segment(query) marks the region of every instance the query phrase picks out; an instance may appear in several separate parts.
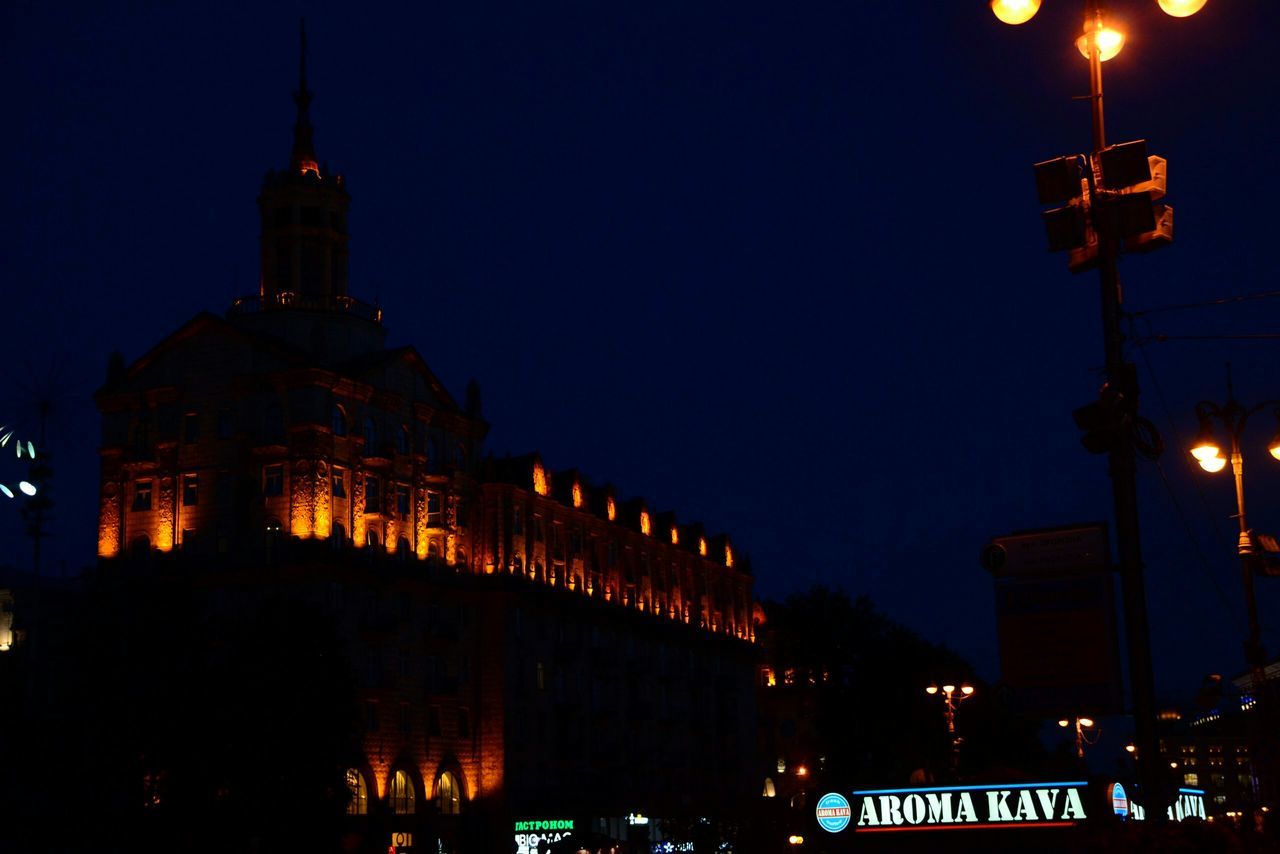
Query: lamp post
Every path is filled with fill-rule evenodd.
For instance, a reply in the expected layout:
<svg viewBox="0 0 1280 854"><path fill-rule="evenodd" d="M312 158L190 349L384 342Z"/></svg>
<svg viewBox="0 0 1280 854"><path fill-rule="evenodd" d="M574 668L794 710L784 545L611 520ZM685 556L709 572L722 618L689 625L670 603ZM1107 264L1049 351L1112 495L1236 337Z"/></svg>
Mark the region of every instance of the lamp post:
<svg viewBox="0 0 1280 854"><path fill-rule="evenodd" d="M1075 743L1077 757L1082 763L1085 757L1084 745L1096 743L1088 739L1086 731L1091 730L1095 727L1095 723L1091 718L1078 716L1073 720L1064 718L1058 721L1059 727L1068 728L1074 725Z"/></svg>
<svg viewBox="0 0 1280 854"><path fill-rule="evenodd" d="M1158 754L1154 691L1137 500L1135 447L1130 435L1137 417L1138 391L1135 366L1124 359L1121 314L1123 295L1116 267L1120 240L1098 223L1096 206L1090 214L1099 233L1097 247L1106 380L1101 399L1112 403L1117 419L1107 449L1112 487L1136 735L1139 750L1150 757ZM1107 25L1105 0L1084 0L1082 31L1075 44L1089 62L1092 146L1086 177L1091 196L1099 191L1099 170L1094 168L1106 146L1103 100L1102 63L1116 56L1124 45L1124 35ZM1002 22L1022 25L1037 13L1042 0L990 0L990 8ZM1148 762L1140 774L1144 796L1156 821L1161 821L1165 813L1163 806L1169 799L1160 778ZM1186 17L1200 10L1207 0L1157 0L1162 10L1173 17Z"/></svg>
<svg viewBox="0 0 1280 854"><path fill-rule="evenodd" d="M945 684L940 687L934 682L925 688L926 693L932 696L941 694L944 704L944 715L947 726L951 750L951 770L953 777L958 776L959 760L959 752L962 739L956 734L955 717L955 710L957 704L973 696L975 690L971 685L964 683L958 688L953 684Z"/></svg>
<svg viewBox="0 0 1280 854"><path fill-rule="evenodd" d="M1258 734L1254 747L1262 774L1264 792L1270 793L1278 782L1275 761L1274 733L1270 733L1266 723L1275 711L1275 705L1268 693L1265 671L1266 653L1262 640L1254 587L1254 575L1263 559L1246 518L1241 437L1251 415L1271 409L1280 422L1280 400L1268 400L1248 408L1237 402L1228 370L1228 399L1223 405L1203 400L1195 406L1200 428L1190 452L1203 469L1211 473L1222 471L1229 461L1222 454L1223 449L1214 436L1212 425L1214 418L1222 423L1230 437L1230 463L1234 478L1239 531L1237 549L1240 560L1247 618L1247 635L1243 645L1245 658L1251 673L1253 695L1258 704L1255 730ZM1269 445L1270 455L1280 462L1280 424Z"/></svg>

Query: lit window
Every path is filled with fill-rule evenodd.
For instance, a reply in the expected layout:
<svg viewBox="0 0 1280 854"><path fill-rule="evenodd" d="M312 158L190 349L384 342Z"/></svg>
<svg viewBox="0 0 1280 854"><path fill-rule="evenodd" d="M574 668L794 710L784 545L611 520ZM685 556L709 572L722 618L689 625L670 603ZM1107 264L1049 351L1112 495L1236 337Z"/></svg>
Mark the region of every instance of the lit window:
<svg viewBox="0 0 1280 854"><path fill-rule="evenodd" d="M193 506L198 504L199 492L199 482L197 474L185 474L183 478L182 501L183 506Z"/></svg>
<svg viewBox="0 0 1280 854"><path fill-rule="evenodd" d="M1198 786L1199 782L1198 773L1186 773L1184 776L1184 784L1187 786Z"/></svg>
<svg viewBox="0 0 1280 854"><path fill-rule="evenodd" d="M772 798L776 797L776 791L774 781L770 778L766 778L764 782L763 797L768 798Z"/></svg>
<svg viewBox="0 0 1280 854"><path fill-rule="evenodd" d="M347 787L350 793L350 800L347 806L346 813L350 815L365 815L368 811L368 791L364 776L358 769L349 768L345 773Z"/></svg>
<svg viewBox="0 0 1280 854"><path fill-rule="evenodd" d="M427 496L427 524L430 526L440 526L443 522L443 508L442 493L434 491L428 491Z"/></svg>
<svg viewBox="0 0 1280 854"><path fill-rule="evenodd" d="M266 496L279 496L283 494L283 466L278 464L264 467L263 494Z"/></svg>
<svg viewBox="0 0 1280 854"><path fill-rule="evenodd" d="M197 442L199 438L199 429L200 425L198 413L195 412L185 413L183 430L184 436L184 442L187 444L193 444Z"/></svg>
<svg viewBox="0 0 1280 854"><path fill-rule="evenodd" d="M412 782L407 773L402 770L397 770L394 774L391 782L390 795L390 805L392 813L399 815L407 815L415 813L415 792Z"/></svg>
<svg viewBox="0 0 1280 854"><path fill-rule="evenodd" d="M438 812L443 815L458 815L460 811L460 786L455 776L449 770L441 773L436 783L436 800Z"/></svg>
<svg viewBox="0 0 1280 854"><path fill-rule="evenodd" d="M132 506L132 510L137 511L143 511L150 510L152 506L152 480L138 480L135 485L134 498Z"/></svg>

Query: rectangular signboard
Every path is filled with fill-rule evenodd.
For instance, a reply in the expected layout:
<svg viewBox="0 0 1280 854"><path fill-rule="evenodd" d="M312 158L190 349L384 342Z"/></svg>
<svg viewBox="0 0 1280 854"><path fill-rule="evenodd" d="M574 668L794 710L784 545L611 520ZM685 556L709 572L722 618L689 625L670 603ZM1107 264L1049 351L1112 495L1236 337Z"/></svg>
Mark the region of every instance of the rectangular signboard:
<svg viewBox="0 0 1280 854"><path fill-rule="evenodd" d="M1002 828L1011 827L1071 827L1087 819L1085 803L1085 780L1007 785L958 786L913 789L855 790L851 804L852 829L858 833L922 830Z"/></svg>
<svg viewBox="0 0 1280 854"><path fill-rule="evenodd" d="M1058 575L1107 571L1111 565L1107 525L1100 523L1089 523L1019 532L994 538L983 551L982 562L996 577L1030 577L1041 578Z"/></svg>

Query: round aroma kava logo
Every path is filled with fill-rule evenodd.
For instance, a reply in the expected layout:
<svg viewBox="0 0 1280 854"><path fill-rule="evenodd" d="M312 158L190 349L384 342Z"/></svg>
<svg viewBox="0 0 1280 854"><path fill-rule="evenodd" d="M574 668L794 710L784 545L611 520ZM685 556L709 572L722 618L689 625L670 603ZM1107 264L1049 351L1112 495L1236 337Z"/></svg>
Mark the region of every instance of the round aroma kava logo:
<svg viewBox="0 0 1280 854"><path fill-rule="evenodd" d="M843 796L837 793L828 793L817 802L816 815L819 826L826 831L834 833L842 831L850 824L852 811L849 801Z"/></svg>

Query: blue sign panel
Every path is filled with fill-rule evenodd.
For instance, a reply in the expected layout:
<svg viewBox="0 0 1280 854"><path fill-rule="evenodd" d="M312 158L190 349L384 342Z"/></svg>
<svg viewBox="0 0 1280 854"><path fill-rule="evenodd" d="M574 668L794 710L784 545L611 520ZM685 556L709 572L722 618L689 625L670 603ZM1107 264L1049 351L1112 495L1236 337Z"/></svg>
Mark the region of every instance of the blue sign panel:
<svg viewBox="0 0 1280 854"><path fill-rule="evenodd" d="M828 793L818 801L816 811L817 819L820 827L829 832L836 833L844 830L851 823L852 811L849 801L843 796L837 793Z"/></svg>

